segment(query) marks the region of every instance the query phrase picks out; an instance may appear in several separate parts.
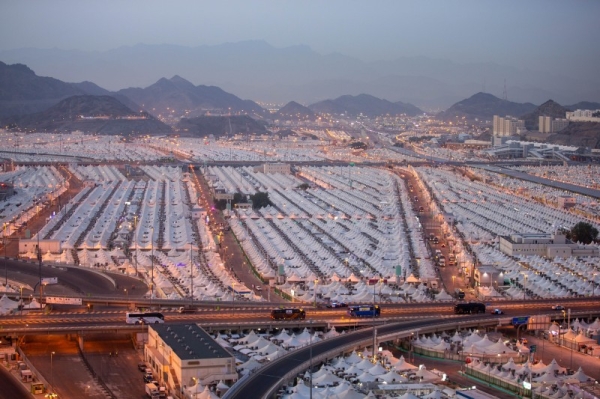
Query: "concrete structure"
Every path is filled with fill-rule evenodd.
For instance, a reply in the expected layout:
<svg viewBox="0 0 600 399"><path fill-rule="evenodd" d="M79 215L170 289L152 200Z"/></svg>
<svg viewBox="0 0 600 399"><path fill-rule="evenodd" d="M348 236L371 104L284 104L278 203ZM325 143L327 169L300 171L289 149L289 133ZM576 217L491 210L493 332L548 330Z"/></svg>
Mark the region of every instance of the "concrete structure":
<svg viewBox="0 0 600 399"><path fill-rule="evenodd" d="M558 206L561 208L569 208L575 206L577 202L576 197L570 196L564 195L566 196L559 196L558 199Z"/></svg>
<svg viewBox="0 0 600 399"><path fill-rule="evenodd" d="M557 233L552 234L536 233L530 233L528 234L515 234L508 236L500 236L500 251L510 256L516 256L521 255L528 256L532 256L536 255L550 258L559 257L567 258L573 256L600 256L600 252L597 247L589 246L581 246L568 240L565 235Z"/></svg>
<svg viewBox="0 0 600 399"><path fill-rule="evenodd" d="M502 117L497 116L499 115L494 115L493 120L493 136L511 136L519 134L521 131L525 131L525 125L524 121L510 116Z"/></svg>
<svg viewBox="0 0 600 399"><path fill-rule="evenodd" d="M263 168L263 173L268 174L266 173L271 173L290 174L291 172L290 164L284 163L267 163L262 166Z"/></svg>
<svg viewBox="0 0 600 399"><path fill-rule="evenodd" d="M479 265L474 268L474 281L476 286L492 286L496 287L500 286L504 284L504 278L502 270L497 269L494 265Z"/></svg>
<svg viewBox="0 0 600 399"><path fill-rule="evenodd" d="M230 385L239 378L235 367L235 358L215 341L210 335L196 324L189 324L157 324L148 326L148 342L144 348L145 359L154 374L157 381L167 387L170 392L180 392L187 387L192 386L198 383L205 385L215 384L222 380Z"/></svg>
<svg viewBox="0 0 600 399"><path fill-rule="evenodd" d="M572 112L566 112L566 118L571 121L578 122L600 122L600 110L581 110L577 110Z"/></svg>

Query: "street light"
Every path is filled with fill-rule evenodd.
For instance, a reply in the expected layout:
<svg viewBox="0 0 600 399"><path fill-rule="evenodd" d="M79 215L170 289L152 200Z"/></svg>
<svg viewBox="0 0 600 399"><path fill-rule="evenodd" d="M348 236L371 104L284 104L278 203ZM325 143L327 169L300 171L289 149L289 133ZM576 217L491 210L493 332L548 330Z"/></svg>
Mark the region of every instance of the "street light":
<svg viewBox="0 0 600 399"><path fill-rule="evenodd" d="M314 305L316 309L316 305L317 289L318 279L315 279L314 282L315 286L314 284Z"/></svg>
<svg viewBox="0 0 600 399"><path fill-rule="evenodd" d="M51 392L53 392L54 388L53 370L53 355L55 355L55 353L53 350L51 353Z"/></svg>
<svg viewBox="0 0 600 399"><path fill-rule="evenodd" d="M152 302L154 294L153 295L154 289L154 262L153 251L154 245L153 247L154 235L154 227L152 227L151 230L151 293L150 302L152 306Z"/></svg>
<svg viewBox="0 0 600 399"><path fill-rule="evenodd" d="M6 221L3 225L3 237L4 257L5 277L5 291L8 291L8 286L7 267L7 257L6 238L6 228L8 224Z"/></svg>
<svg viewBox="0 0 600 399"><path fill-rule="evenodd" d="M128 291L125 287L124 291L126 294L127 298L127 302L129 302L129 296Z"/></svg>

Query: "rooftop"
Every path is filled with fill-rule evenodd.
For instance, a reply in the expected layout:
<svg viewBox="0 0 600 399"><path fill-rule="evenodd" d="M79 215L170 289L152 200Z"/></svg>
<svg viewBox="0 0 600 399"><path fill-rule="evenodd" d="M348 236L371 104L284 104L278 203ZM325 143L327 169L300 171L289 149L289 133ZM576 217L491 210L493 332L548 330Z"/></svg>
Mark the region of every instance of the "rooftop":
<svg viewBox="0 0 600 399"><path fill-rule="evenodd" d="M188 324L170 324L168 325L160 324L149 326L154 329L160 337L175 353L181 360L223 358L233 357L221 346L204 330L194 323Z"/></svg>

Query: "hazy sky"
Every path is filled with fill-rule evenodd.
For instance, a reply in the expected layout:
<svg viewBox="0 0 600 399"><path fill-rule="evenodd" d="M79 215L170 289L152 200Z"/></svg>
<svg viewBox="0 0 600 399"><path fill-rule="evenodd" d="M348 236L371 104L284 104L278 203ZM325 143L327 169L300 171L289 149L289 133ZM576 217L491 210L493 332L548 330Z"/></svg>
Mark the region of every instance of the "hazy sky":
<svg viewBox="0 0 600 399"><path fill-rule="evenodd" d="M569 64L600 61L600 0L508 0L496 1L474 0L359 1L345 0L301 1L258 1L254 0L216 1L183 0L179 1L129 0L50 0L46 1L0 0L0 50L28 47L91 50L106 50L124 45L165 43L192 46L257 39L262 39L277 47L305 44L321 53L339 52L366 60L392 59L399 56L423 56L448 59L459 62L492 62L521 67L538 67L542 65L566 70Z"/></svg>

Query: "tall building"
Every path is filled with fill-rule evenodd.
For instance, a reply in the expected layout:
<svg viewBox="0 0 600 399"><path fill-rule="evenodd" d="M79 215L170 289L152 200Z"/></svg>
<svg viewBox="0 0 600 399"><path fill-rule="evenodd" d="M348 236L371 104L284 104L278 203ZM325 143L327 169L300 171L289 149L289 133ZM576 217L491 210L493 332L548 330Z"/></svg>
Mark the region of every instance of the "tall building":
<svg viewBox="0 0 600 399"><path fill-rule="evenodd" d="M494 115L493 120L493 136L511 136L516 135L525 130L525 124L523 120L519 120L511 116L501 117Z"/></svg>
<svg viewBox="0 0 600 399"><path fill-rule="evenodd" d="M548 116L539 116L539 132L544 133L551 133L560 131L567 127L569 123L569 119L554 119Z"/></svg>

